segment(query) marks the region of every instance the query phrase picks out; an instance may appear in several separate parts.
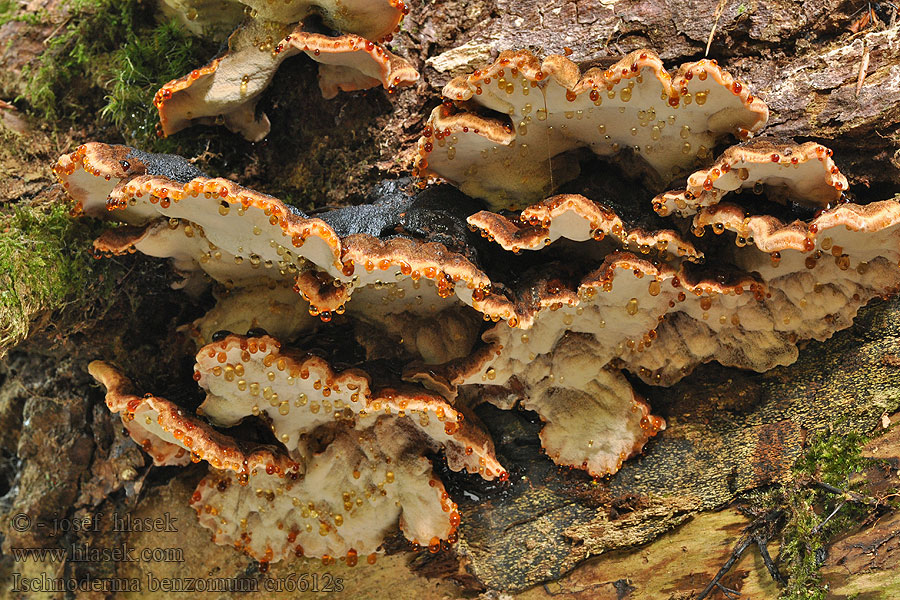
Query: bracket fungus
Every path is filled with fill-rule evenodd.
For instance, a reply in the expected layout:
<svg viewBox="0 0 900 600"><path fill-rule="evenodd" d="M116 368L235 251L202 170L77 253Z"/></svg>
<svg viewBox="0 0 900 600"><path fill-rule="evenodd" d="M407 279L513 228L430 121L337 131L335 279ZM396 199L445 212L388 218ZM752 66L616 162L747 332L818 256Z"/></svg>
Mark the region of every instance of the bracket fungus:
<svg viewBox="0 0 900 600"><path fill-rule="evenodd" d="M791 142L776 142L766 139L757 139L725 150L708 169L698 171L689 176L686 190L661 194L653 202L654 211L665 217L673 211L680 216L694 215L701 209L716 205L726 193L749 189L759 196L765 191L768 199L784 203L792 203L819 208L825 208L840 201L843 191L848 190L848 182L831 159L832 151L815 142L807 142L799 145Z"/></svg>
<svg viewBox="0 0 900 600"><path fill-rule="evenodd" d="M294 555L353 558L360 554L375 554L386 534L397 524L412 543L433 546L454 538L460 517L423 453L443 449L451 470L465 469L489 480L506 475L494 456L492 443L480 429L440 397L420 389L383 389L373 393L367 376L361 371L334 372L323 359L283 351L275 338L230 336L199 349L194 379L207 391L207 399L198 411L220 425L234 425L247 416L264 414L288 451L265 447L249 452L242 450L243 445L167 400L148 394L141 398L130 393L131 384L118 369L98 361L90 364L90 373L107 388L107 406L120 415L130 434L160 465L182 465L204 459L216 470L200 482L192 499L202 524L215 532L214 541L238 546L263 563Z"/></svg>
<svg viewBox="0 0 900 600"><path fill-rule="evenodd" d="M339 420L355 419L362 423L374 422L384 415L408 416L411 427L443 447L450 467L456 471L465 469L493 480L503 471L493 456L493 447L487 437L440 397L420 389L393 387L372 389L367 375L363 371L348 370L336 374L325 360L315 356L304 357L290 352L282 352L278 341L267 336L249 340L232 335L206 347L198 353L196 379L209 393L199 410L216 425L231 426L250 415L265 414L277 439L290 451L300 452L300 439L318 427Z"/></svg>
<svg viewBox="0 0 900 600"><path fill-rule="evenodd" d="M483 210L467 218L469 225L482 231L482 235L499 244L506 250L516 253L523 249L539 250L561 238L573 241L601 241L608 235L625 247L633 246L643 252L654 250L663 251L693 261L701 259L703 255L691 241L674 229L649 230L641 225L632 226L613 210L578 194L561 194L536 203L522 210L518 218L511 219L501 214Z"/></svg>
<svg viewBox="0 0 900 600"><path fill-rule="evenodd" d="M683 65L672 77L656 54L649 50L637 50L606 69L593 68L581 75L578 66L564 57L552 55L541 62L528 51L504 51L496 62L467 76L456 77L443 88L445 103L433 111L419 142L419 174L440 176L459 186L464 193L486 200L494 209L533 202L553 191L553 187L577 176L576 159L558 155L583 146L601 156L611 156L630 149L665 183L706 157L722 138L730 133L745 138L760 129L767 120L768 108L713 60L703 60Z"/></svg>
<svg viewBox="0 0 900 600"><path fill-rule="evenodd" d="M842 195L848 183L831 160L831 151L818 144L752 140L728 149L710 166L711 150L728 131L743 139L764 127L768 112L765 104L709 60L685 65L670 79L654 53L637 50L605 71L593 69L581 76L574 63L554 55L540 63L527 52L506 52L490 66L454 80L444 88L445 103L434 111L419 143L419 173L440 175L499 211L473 214L468 223L507 251L542 250L560 238L574 241L601 240L611 232L615 241L598 260L596 246L568 247L565 261L584 260L588 274L559 279L549 269L520 288L531 295L528 302L515 302L517 329L497 325L482 336L487 345L471 356L407 375L449 395L482 396L502 407L520 404L537 411L546 424L541 439L554 461L584 468L595 475L616 471L620 460L574 423L624 422L614 409L630 402L647 433L632 436L621 458L635 452L664 422L641 409L625 380L618 390L604 369L625 369L653 385L672 385L699 364L714 360L726 365L763 371L796 360L798 339L824 339L852 322L858 308L874 297L895 293L900 283L897 200L857 206ZM693 228L677 218L649 230L614 222L617 213L580 195L563 194L529 205L516 217L502 210L533 201L576 174L557 171L558 154L585 144L597 155L608 156L630 147L667 182L698 160L709 166L688 177L686 191L662 193L649 203L660 216L695 214ZM734 248L703 243L703 228L734 232ZM718 203L726 193L751 186L758 195L741 205ZM648 67L654 75L660 101L646 92L643 70ZM631 252L634 244L645 254L674 244L678 252L642 258ZM585 347L594 362L580 366L571 347ZM593 406L571 399L590 387ZM607 395L618 396L620 405L605 401ZM606 143L598 145L597 126ZM603 261L591 272L591 260Z"/></svg>
<svg viewBox="0 0 900 600"><path fill-rule="evenodd" d="M340 91L354 91L382 85L387 91L416 82L419 75L409 62L385 49L377 40L388 40L408 9L404 3L390 0L343 2L292 2L276 4L251 0L244 3L250 18L230 35L226 52L206 65L164 85L155 95L154 104L159 111L161 134L170 135L195 123L222 124L251 141L261 141L271 129L268 117L256 110L257 101L284 60L302 52L319 63L319 84L324 98L333 98ZM314 14L320 16L327 27L342 33L333 35L310 30L303 21Z"/></svg>
<svg viewBox="0 0 900 600"><path fill-rule="evenodd" d="M408 299L397 303L397 311L413 309L420 286L434 289L423 309L445 304L454 294L465 304L477 303L491 283L487 276L461 255L449 251L440 243L423 243L398 236L384 240L365 234L339 235L323 218L312 218L270 196L249 190L222 178L207 178L185 161L164 155L148 155L126 147L91 143L61 157L54 169L76 203L76 210L90 216L104 216L115 210L115 217L131 226L125 234L113 230L98 241L97 250L128 253L135 244L151 244L155 236L177 237L171 232L180 231L185 234L170 246L182 273L206 273L228 287L268 281L288 281L308 293L314 290L307 279L298 279L309 269L317 270L332 287L343 288L343 292L309 296L337 304L333 306L311 305L309 311L325 320L344 310L344 304L352 295L371 294L388 282L409 292Z"/></svg>
<svg viewBox="0 0 900 600"><path fill-rule="evenodd" d="M540 439L550 459L598 477L613 474L667 424L651 412L652 387L636 392L628 375L653 386L671 386L705 361L759 371L794 362L800 340L824 340L851 323L861 305L900 290L900 201L854 203L828 149L819 144L756 139L725 150L713 161L712 151L727 133L745 138L763 128L768 108L711 60L683 65L672 78L651 51L636 51L606 70L579 71L568 59L552 56L541 62L527 52L508 52L486 69L453 80L443 91L451 101L435 109L419 143L419 172L441 175L459 187L389 184L381 197L367 205L332 210L310 217L276 199L200 172L182 159L93 142L61 157L54 169L81 213L122 222L95 241L97 255L139 252L172 259L189 292L216 281L217 306L187 327L199 344L194 377L208 394L199 412L219 429L253 418L270 428L278 449L265 450L275 469L229 469L239 445L216 428L159 398L130 396L123 375L95 363L91 372L108 387L108 403L159 464L183 464L199 448L232 448L225 457L206 458L215 469L199 486L193 503L220 543L235 544L265 562L295 553L352 558L376 551L386 531L397 522L408 538L429 547L453 538L459 517L424 453L441 449L451 469L503 480L507 476L471 410L478 402L534 410L544 423ZM563 183L551 163L569 150L583 146L608 159L630 147L660 183L686 176L681 191L664 192L605 175L620 187L598 193L589 173L570 180L557 196L545 197L550 188ZM308 352L314 339L337 339L331 355ZM203 441L185 445L181 423L188 423Z"/></svg>

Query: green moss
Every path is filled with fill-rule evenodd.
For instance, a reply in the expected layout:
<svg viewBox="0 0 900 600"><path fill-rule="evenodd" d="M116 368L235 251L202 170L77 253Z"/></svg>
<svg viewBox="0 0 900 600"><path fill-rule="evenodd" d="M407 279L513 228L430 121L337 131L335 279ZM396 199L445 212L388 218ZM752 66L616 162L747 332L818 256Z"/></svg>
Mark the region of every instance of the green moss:
<svg viewBox="0 0 900 600"><path fill-rule="evenodd" d="M795 464L793 483L771 491L759 500L779 507L785 514L785 524L782 534L783 540L779 556L780 567L789 579L782 595L782 600L821 600L827 597L827 590L822 584L819 569L825 555L825 546L833 537L860 522L869 512L868 507L847 500L841 495L826 490L809 482L822 482L843 490L852 490L849 476L864 470L872 461L861 456L861 449L867 440L865 436L850 432L832 432L816 435L807 451ZM836 515L823 525L824 520L843 502L845 502Z"/></svg>
<svg viewBox="0 0 900 600"><path fill-rule="evenodd" d="M33 24L39 24L46 19L46 11L42 10L32 13L22 13L20 9L19 4L16 0L0 0L0 26L4 25L10 22L17 21Z"/></svg>
<svg viewBox="0 0 900 600"><path fill-rule="evenodd" d="M87 108L95 107L104 96L96 90L103 87L103 75L109 75L109 56L134 36L139 23L152 23L152 15L140 0L71 0L67 7L69 17L66 26L49 40L48 46L31 72L31 79L23 98L34 112L48 120L75 119Z"/></svg>
<svg viewBox="0 0 900 600"><path fill-rule="evenodd" d="M825 558L827 545L839 535L861 524L871 511L872 507L821 487L820 482L838 489L859 494L857 498L866 497L865 478L850 478L873 466L874 460L861 456L862 449L870 438L836 425L834 430L820 433L813 438L806 452L797 460L792 471L792 480L780 485L753 491L745 497L751 512L756 515L778 516L777 521L781 526L781 546L775 563L788 581L781 594L781 600L823 600L829 596L819 571ZM828 518L842 502L840 510L832 517Z"/></svg>
<svg viewBox="0 0 900 600"><path fill-rule="evenodd" d="M127 142L148 150L169 151L176 149L174 144L155 138L157 115L151 99L163 84L205 63L214 52L214 48L198 39L174 22L156 24L156 3L142 0L71 0L68 8L70 15L65 29L53 36L31 73L31 79L22 97L33 114L62 126L96 120L98 111L102 121L115 126Z"/></svg>
<svg viewBox="0 0 900 600"><path fill-rule="evenodd" d="M89 253L90 245L96 234L96 225L80 220L72 220L65 206L55 205L45 211L20 205L10 212L0 212L0 356L28 335L33 318L73 304L87 306L92 305L97 298L109 298L113 279L109 261L96 262Z"/></svg>
<svg viewBox="0 0 900 600"><path fill-rule="evenodd" d="M120 130L127 143L144 147L152 146L160 150L170 150L163 141L157 142L156 133L157 113L152 104L153 97L162 84L183 75L201 64L197 57L209 54L204 45L173 21L132 36L123 47L112 54L113 75L106 104L101 111L101 116L111 122Z"/></svg>

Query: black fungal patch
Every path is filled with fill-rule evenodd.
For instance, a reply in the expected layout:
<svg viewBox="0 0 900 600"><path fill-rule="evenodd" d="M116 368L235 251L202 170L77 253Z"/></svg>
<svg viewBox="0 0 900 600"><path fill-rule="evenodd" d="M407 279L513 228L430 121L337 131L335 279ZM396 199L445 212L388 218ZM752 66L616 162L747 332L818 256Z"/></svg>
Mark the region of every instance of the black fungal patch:
<svg viewBox="0 0 900 600"><path fill-rule="evenodd" d="M145 165L148 173L152 175L167 177L181 184L185 184L198 177L208 177L205 173L196 167L183 157L171 154L158 154L146 152L132 148L126 159L136 159Z"/></svg>
<svg viewBox="0 0 900 600"><path fill-rule="evenodd" d="M375 237L381 237L392 234L400 222L401 216L413 201L412 195L406 191L408 180L390 180L379 183L368 196L369 204L334 209L314 216L323 220L341 237L357 234L365 234Z"/></svg>

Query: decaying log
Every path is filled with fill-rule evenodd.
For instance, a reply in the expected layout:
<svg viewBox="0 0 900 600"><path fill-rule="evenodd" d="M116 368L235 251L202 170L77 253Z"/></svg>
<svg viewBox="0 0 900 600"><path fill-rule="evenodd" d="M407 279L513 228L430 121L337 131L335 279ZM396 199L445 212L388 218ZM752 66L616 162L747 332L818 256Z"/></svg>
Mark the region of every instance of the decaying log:
<svg viewBox="0 0 900 600"><path fill-rule="evenodd" d="M462 580L468 590L520 591L516 598L686 598L704 588L729 557L748 520L727 506L744 491L784 480L811 432L831 426L837 431L868 432L900 404L900 300L864 308L853 327L825 343L809 343L795 365L759 375L708 365L670 389L643 387L642 391L668 423L667 430L648 444L645 456L629 462L611 479L594 482L581 473L558 469L540 452L534 415L486 409L501 458L511 471L511 485L486 488L460 476L448 486L462 513L457 569L444 569L440 579L425 580L405 568L413 557L401 553L355 569L300 560L273 566L269 576L282 577L292 572L332 573L345 583L331 598L377 597L390 588L392 599L457 597L461 589L449 580ZM861 198L887 198L900 182L900 28L877 23L855 35L847 29L863 5L857 1L826 0L814 2L726 2L709 51L765 99L771 110L767 134L827 141ZM416 6L395 44L424 70L419 88L399 92L394 104L375 102L382 118L354 133L378 150L354 184L362 190L392 169L417 138L426 108L438 103L438 90L452 75L487 63L502 50L527 47L542 54L568 53L583 65L602 64L621 53L646 46L658 48L669 65L703 56L719 0L580 1L445 0ZM22 424L21 407L3 414L3 422L23 430L21 437L2 444L13 451L20 438L27 447L21 476L39 481L53 457L36 440L61 434L52 426L65 410L79 410L78 420L70 419L72 460L83 465L90 455L104 475L82 480L86 469L52 470L54 496L38 497L38 484L3 506L3 516L39 504L48 516L56 510L69 517L73 498L80 498L75 515L118 510L154 518L169 510L179 519L179 536L161 538L139 533L86 532L66 540L107 548L124 541L147 547L181 547L191 559L190 570L213 576L263 578L252 561L228 548L213 546L186 503L200 472L194 471L169 481L152 480L144 496L134 490L136 453L100 414L90 420L82 397L52 416L41 392L29 400L29 415L49 414L50 419ZM891 512L832 545L822 572L836 599L864 593L873 598L896 598L900 584L900 516ZM60 18L36 28L14 21L0 29L3 68L16 72L42 50L45 38L65 21ZM734 567L721 583L749 598L775 598L778 592L757 553L750 551ZM141 578L175 576L184 565L160 563L119 563L102 575ZM27 572L83 576L82 565L29 565ZM342 100L331 109L335 128L343 126L350 101ZM54 545L57 540L7 539L7 543ZM900 461L892 449L880 454L873 445L871 455ZM862 86L856 90L864 55L869 52ZM895 438L885 438L880 447L891 448Z"/></svg>

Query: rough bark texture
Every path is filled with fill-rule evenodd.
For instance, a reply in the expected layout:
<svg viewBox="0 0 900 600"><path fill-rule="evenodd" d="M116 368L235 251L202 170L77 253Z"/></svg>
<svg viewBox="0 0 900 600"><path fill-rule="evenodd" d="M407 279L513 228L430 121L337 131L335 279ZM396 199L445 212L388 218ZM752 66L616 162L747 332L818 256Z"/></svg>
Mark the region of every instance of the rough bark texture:
<svg viewBox="0 0 900 600"><path fill-rule="evenodd" d="M784 480L812 429L869 432L900 405L900 302L894 300L864 309L853 327L824 344L810 343L794 366L754 375L709 364L672 389L648 388L642 390L670 427L613 478L596 482L575 471L557 469L539 450L538 423L530 414L481 409L512 477L509 487L485 486L465 477L442 473L463 517L459 543L453 555L393 555L370 567L329 566L303 561L273 566L268 577L327 571L343 579L344 590L330 597L376 598L389 588L393 598L442 598L493 590L522 591L521 598L686 598L703 588L725 561L748 520L732 509L716 512L747 490ZM825 0L761 2L585 0L574 2L444 0L414 4L394 47L422 70L421 84L389 98L381 91L349 94L327 103L318 96L313 67L298 58L285 66L261 104L273 120L273 137L264 145L231 144L243 157L232 163L210 163L214 169L271 192L312 194L300 202L320 205L358 201L378 179L407 172L420 127L450 75L475 69L505 49L528 48L540 54L565 53L587 66L644 46L656 48L670 66L701 57L715 25L710 54L747 82L771 107L767 134L825 142L861 199L884 199L900 188L900 35L893 3L875 3L882 21L857 34L848 29L868 3ZM197 310L165 287L165 277L146 260L137 260L134 277L152 276L153 293L140 300L123 299L107 317L78 335L57 340L47 329L0 365L0 536L4 548L0 580L7 591L14 572L70 577L166 577L189 571L199 576L265 578L253 563L229 548L213 546L186 503L203 467L181 471L149 468L149 461L122 433L83 371L90 358L113 358L147 381L190 380L189 354L176 346L174 329ZM891 598L897 596L900 517L893 511L833 544L822 572L835 598ZM0 203L57 198L45 161L80 141L84 130L49 136L34 126L20 138L6 131L11 148L29 148L26 160L4 162ZM64 547L73 543L183 548L190 562L17 563L8 552L13 547ZM0 68L14 74L43 50L43 40L66 19L49 3L53 26L10 22L0 28ZM45 520L90 516L100 510L107 516L96 530L53 536L8 528L11 516L24 512ZM749 552L722 583L750 597L775 597L778 592L757 555ZM156 518L167 512L178 519L178 534L156 535L111 531L115 511ZM898 461L897 436L882 443L882 457ZM14 78L2 84L8 100L22 90ZM864 53L870 56L864 84L856 91ZM136 305L146 321L130 323ZM318 115L316 119L297 119L300 112ZM264 592L240 597L272 597Z"/></svg>

